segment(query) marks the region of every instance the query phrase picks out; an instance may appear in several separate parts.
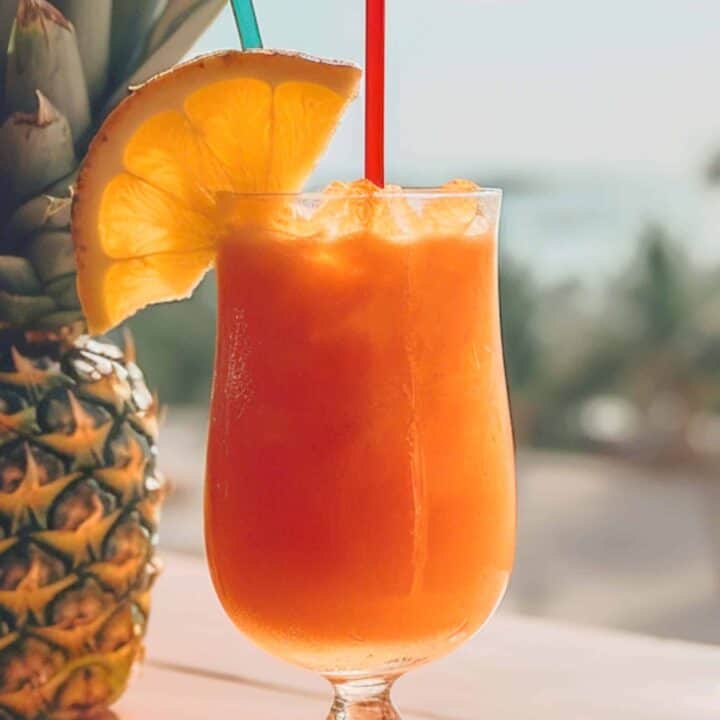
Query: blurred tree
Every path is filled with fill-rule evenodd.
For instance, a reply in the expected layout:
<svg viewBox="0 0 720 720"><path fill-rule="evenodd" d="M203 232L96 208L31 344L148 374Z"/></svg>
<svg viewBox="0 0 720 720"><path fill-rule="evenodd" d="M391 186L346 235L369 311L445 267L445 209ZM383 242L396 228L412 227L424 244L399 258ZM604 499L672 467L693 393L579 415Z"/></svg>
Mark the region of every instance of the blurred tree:
<svg viewBox="0 0 720 720"><path fill-rule="evenodd" d="M693 335L690 339L692 366L697 378L697 391L700 396L696 401L711 412L720 413L720 269L716 269L699 278L693 304Z"/></svg>
<svg viewBox="0 0 720 720"><path fill-rule="evenodd" d="M209 399L215 338L215 292L214 277L209 277L198 288L191 299L182 302L158 305L147 309L140 313L128 323L141 353L140 360L152 387L158 390L162 404L207 404Z"/></svg>
<svg viewBox="0 0 720 720"><path fill-rule="evenodd" d="M575 446L584 442L581 429L575 421L582 407L594 397L609 396L629 400L644 418L635 436L627 438L626 450L649 459L687 461L693 454L688 442L690 424L698 414L715 410L720 399L720 324L717 320L720 304L717 277L692 270L684 254L661 226L650 225L642 233L636 258L611 287L601 309L584 330L586 352L566 373L554 377L544 405L539 442L563 446Z"/></svg>
<svg viewBox="0 0 720 720"><path fill-rule="evenodd" d="M652 352L665 349L677 335L691 324L690 308L687 283L687 263L662 227L657 225L650 225L641 236L639 259L630 271L628 296L635 313L636 331L646 350Z"/></svg>
<svg viewBox="0 0 720 720"><path fill-rule="evenodd" d="M506 368L510 385L516 391L526 390L539 380L541 364L541 346L537 324L538 292L528 268L509 258L503 258L501 263L500 286L502 328Z"/></svg>
<svg viewBox="0 0 720 720"><path fill-rule="evenodd" d="M516 438L520 443L529 440L532 436L540 402L539 393L542 383L542 345L539 334L540 329L537 317L539 293L528 268L504 256L501 262L500 285L501 317L505 363L513 411L513 418Z"/></svg>
<svg viewBox="0 0 720 720"><path fill-rule="evenodd" d="M708 185L720 185L720 150L714 156L708 164L705 173L705 178Z"/></svg>
<svg viewBox="0 0 720 720"><path fill-rule="evenodd" d="M639 257L627 277L626 305L630 319L626 362L618 390L643 412L645 420L640 437L635 439L650 457L666 460L684 460L688 457L687 429L694 412L694 387L699 377L692 356L692 339L695 334L691 273L686 259L661 226L650 225L641 236Z"/></svg>

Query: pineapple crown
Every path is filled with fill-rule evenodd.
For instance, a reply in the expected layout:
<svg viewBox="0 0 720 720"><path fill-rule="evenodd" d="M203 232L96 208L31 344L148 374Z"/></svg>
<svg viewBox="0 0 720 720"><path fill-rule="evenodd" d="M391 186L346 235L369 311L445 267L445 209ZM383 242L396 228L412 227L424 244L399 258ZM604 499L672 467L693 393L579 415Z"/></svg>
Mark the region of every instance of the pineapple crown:
<svg viewBox="0 0 720 720"><path fill-rule="evenodd" d="M9 0L0 0L0 345L6 333L45 333L61 335L69 327L85 325L75 287L75 262L70 223L70 195L79 165L95 129L106 115L130 90L180 59L225 4L225 0Z"/></svg>

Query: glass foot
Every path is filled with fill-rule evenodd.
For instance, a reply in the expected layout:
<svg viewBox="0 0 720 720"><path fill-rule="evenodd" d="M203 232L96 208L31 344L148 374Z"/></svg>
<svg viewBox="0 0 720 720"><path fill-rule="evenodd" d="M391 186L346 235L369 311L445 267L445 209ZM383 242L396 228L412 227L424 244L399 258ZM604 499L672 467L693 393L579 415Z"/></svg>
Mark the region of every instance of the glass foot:
<svg viewBox="0 0 720 720"><path fill-rule="evenodd" d="M352 680L332 680L335 696L328 720L400 720L400 716L390 700L390 690L395 678L371 678Z"/></svg>

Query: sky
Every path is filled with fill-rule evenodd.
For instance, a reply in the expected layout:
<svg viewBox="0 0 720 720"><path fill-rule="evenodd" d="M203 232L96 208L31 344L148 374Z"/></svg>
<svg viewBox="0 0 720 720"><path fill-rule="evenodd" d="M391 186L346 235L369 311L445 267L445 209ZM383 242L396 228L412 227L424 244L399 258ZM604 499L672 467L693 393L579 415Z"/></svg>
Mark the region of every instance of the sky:
<svg viewBox="0 0 720 720"><path fill-rule="evenodd" d="M720 149L720 41L720 1L710 0L388 0L387 180L404 184L433 184L458 175L479 180L513 172L552 177L570 172L609 177L685 181L698 177L711 152ZM266 47L293 48L317 55L363 62L364 4L361 0L255 0ZM351 178L362 174L362 100L351 108L316 176L318 184L332 177ZM239 46L230 11L223 12L192 52Z"/></svg>

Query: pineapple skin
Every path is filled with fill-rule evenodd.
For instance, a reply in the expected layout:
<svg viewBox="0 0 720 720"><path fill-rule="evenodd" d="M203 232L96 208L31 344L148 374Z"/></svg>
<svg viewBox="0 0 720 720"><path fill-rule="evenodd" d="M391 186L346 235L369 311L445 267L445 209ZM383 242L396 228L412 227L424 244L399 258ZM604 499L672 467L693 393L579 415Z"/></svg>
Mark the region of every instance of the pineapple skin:
<svg viewBox="0 0 720 720"><path fill-rule="evenodd" d="M161 503L166 493L166 482L155 466L157 407L130 352L124 355L116 346L82 337L63 343L52 343L50 352L31 357L40 348L32 343L28 355L10 344L0 351L0 720L79 720L92 717L114 702L125 689L134 663L141 657L150 604L150 590L159 570L154 550Z"/></svg>

